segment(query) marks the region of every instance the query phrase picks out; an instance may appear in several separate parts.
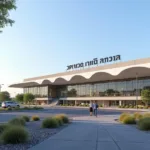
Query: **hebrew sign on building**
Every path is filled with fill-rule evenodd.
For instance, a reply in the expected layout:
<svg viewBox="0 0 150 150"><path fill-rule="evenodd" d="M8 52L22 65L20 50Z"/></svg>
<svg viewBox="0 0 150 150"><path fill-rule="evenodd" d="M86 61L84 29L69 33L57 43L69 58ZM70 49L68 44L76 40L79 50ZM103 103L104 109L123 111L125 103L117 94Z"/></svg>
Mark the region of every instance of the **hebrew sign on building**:
<svg viewBox="0 0 150 150"><path fill-rule="evenodd" d="M95 65L106 63L110 62L114 62L120 60L121 60L121 56L119 55L114 55L116 56L112 56L98 59L99 58L94 58L93 60L85 62L86 63L81 62L83 63L72 64L74 65L69 65L67 66L67 70L75 69L80 68L82 68Z"/></svg>

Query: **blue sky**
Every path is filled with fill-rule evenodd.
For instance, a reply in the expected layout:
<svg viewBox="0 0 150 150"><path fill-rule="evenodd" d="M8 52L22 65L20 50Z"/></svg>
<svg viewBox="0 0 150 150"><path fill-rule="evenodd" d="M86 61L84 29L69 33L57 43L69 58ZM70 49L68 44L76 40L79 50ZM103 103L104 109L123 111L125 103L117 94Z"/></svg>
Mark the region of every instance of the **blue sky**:
<svg viewBox="0 0 150 150"><path fill-rule="evenodd" d="M65 71L68 64L72 64L93 59L94 58L99 58L119 54L122 56L122 61L125 61L139 58L150 57L150 10L149 8L150 4L149 0L75 0L17 0L17 10L10 13L12 18L16 21L13 27L8 27L4 29L2 34L0 34L0 83L5 83L4 91L8 84L21 81L25 78L43 75Z"/></svg>

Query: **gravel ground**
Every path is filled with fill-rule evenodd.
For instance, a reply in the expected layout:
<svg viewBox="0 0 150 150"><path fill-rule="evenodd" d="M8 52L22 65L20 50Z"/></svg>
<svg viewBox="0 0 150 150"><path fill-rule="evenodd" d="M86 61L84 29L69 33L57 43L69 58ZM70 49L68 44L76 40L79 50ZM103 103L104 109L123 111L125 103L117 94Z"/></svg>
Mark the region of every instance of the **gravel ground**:
<svg viewBox="0 0 150 150"><path fill-rule="evenodd" d="M18 144L14 145L10 144L5 144L7 145L0 144L0 150L26 150L40 143L46 139L57 133L65 127L66 126L61 127L57 129L45 129L41 128L41 124L42 122L40 121L36 121L38 122L31 122L27 123L26 127L29 132L30 137L28 142L23 144Z"/></svg>

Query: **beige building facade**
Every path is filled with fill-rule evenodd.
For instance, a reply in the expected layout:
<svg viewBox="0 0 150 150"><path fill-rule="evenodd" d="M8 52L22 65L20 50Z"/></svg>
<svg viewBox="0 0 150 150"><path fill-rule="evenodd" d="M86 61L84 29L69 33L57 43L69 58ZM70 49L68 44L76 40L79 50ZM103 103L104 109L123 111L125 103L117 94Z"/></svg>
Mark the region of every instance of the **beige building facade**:
<svg viewBox="0 0 150 150"><path fill-rule="evenodd" d="M69 104L78 105L82 103L89 103L92 99L92 101L96 101L101 105L108 107L108 106L129 105L134 105L142 103L141 98L141 90L145 88L150 88L150 58L143 58L145 59L140 59L123 62L119 62L111 64L102 65L90 68L81 69L68 71L60 73L42 76L25 79L22 83L13 84L9 86L11 87L20 88L24 88L24 93L33 93L36 97L36 102L40 104L46 103L47 104L51 103L54 100L58 100L60 104Z"/></svg>

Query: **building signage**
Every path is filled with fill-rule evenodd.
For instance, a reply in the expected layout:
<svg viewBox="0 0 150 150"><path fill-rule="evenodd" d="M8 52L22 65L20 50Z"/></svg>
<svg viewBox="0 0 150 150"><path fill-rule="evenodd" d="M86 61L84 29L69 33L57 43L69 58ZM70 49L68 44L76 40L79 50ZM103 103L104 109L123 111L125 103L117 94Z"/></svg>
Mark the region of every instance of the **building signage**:
<svg viewBox="0 0 150 150"><path fill-rule="evenodd" d="M94 58L93 60L85 62L86 63L81 62L83 63L72 64L74 65L69 65L67 66L67 70L75 69L80 68L91 66L105 63L109 62L118 61L116 60L121 60L121 55L115 55L117 56L113 56L97 59L99 58Z"/></svg>

